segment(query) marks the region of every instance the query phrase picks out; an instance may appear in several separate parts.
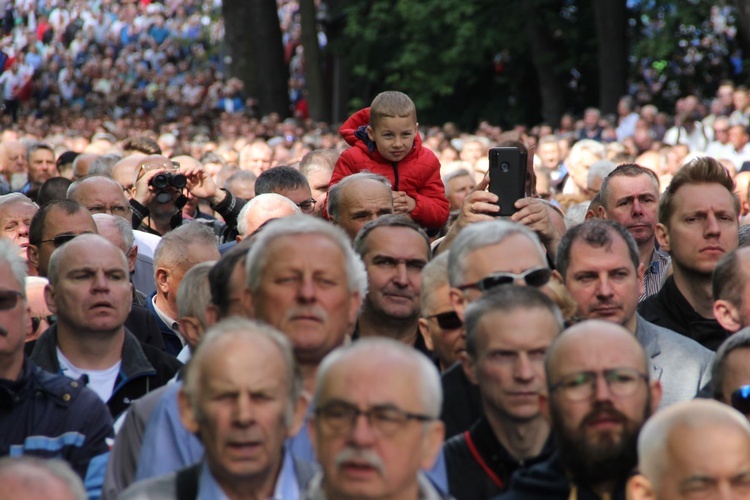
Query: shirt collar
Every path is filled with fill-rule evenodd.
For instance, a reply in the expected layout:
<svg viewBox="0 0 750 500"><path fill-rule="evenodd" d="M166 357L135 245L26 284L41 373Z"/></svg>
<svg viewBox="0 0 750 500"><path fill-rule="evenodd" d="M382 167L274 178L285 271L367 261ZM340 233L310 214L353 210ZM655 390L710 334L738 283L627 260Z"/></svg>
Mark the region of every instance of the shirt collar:
<svg viewBox="0 0 750 500"><path fill-rule="evenodd" d="M157 306L156 301L157 296L155 293L151 299L154 310L163 323L169 327L178 337L184 346L186 343L185 339L179 331L179 325L177 321L169 316Z"/></svg>
<svg viewBox="0 0 750 500"><path fill-rule="evenodd" d="M272 500L299 500L300 496L299 486L297 480L293 457L291 453L285 452L283 457L282 466L275 484ZM206 461L204 461L201 471L198 494L196 498L207 498L219 500L228 500L228 498L219 485L213 477Z"/></svg>

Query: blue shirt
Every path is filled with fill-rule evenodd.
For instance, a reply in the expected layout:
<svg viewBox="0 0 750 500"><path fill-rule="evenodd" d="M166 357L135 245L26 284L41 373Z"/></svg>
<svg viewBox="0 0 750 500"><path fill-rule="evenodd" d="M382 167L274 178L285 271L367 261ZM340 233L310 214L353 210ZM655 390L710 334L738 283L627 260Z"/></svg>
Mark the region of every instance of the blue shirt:
<svg viewBox="0 0 750 500"><path fill-rule="evenodd" d="M274 489L272 500L299 500L300 496L300 491L295 472L294 462L290 453L285 453L282 464ZM198 493L196 498L199 500L228 500L227 496L213 477L207 464L204 462L201 468Z"/></svg>

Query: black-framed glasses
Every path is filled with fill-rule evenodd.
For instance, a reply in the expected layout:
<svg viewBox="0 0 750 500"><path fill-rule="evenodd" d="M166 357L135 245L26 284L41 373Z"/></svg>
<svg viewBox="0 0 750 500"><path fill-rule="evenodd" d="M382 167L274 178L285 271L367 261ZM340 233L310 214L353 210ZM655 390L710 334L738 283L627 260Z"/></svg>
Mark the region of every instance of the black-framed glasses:
<svg viewBox="0 0 750 500"><path fill-rule="evenodd" d="M341 401L334 401L316 408L314 413L321 426L328 432L336 434L347 434L353 429L360 414L367 419L369 425L377 432L385 436L390 436L402 429L409 421L429 422L436 419L427 415L408 412L392 405L378 405L362 411L357 406Z"/></svg>
<svg viewBox="0 0 750 500"><path fill-rule="evenodd" d="M45 316L31 316L32 324L32 331L35 332L37 331L42 321L46 321L49 325L56 324L57 316L53 314Z"/></svg>
<svg viewBox="0 0 750 500"><path fill-rule="evenodd" d="M435 319L437 322L439 327L444 330L452 330L460 328L463 326L463 323L455 311L449 311L424 317L427 319Z"/></svg>
<svg viewBox="0 0 750 500"><path fill-rule="evenodd" d="M17 305L19 298L23 299L23 293L17 291L11 290L0 290L0 311L3 311L13 309Z"/></svg>
<svg viewBox="0 0 750 500"><path fill-rule="evenodd" d="M499 272L493 273L483 278L475 283L461 285L457 287L460 291L471 288L476 288L484 292L500 286L513 284L518 280L523 280L526 285L538 288L547 284L551 277L552 271L547 267L542 266L529 269L519 274L507 272Z"/></svg>
<svg viewBox="0 0 750 500"><path fill-rule="evenodd" d="M299 203L297 205L303 213L308 214L313 212L317 200L313 199L315 198L310 198Z"/></svg>
<svg viewBox="0 0 750 500"><path fill-rule="evenodd" d="M91 214L95 214L108 213L115 216L118 216L129 219L132 212L132 208L128 205L126 206L98 206L88 207L88 209Z"/></svg>
<svg viewBox="0 0 750 500"><path fill-rule="evenodd" d="M750 385L744 385L733 391L730 398L731 406L740 412L746 415L750 414Z"/></svg>
<svg viewBox="0 0 750 500"><path fill-rule="evenodd" d="M41 241L41 243L51 242L56 249L80 235L78 234L65 233L56 236L53 238Z"/></svg>
<svg viewBox="0 0 750 500"><path fill-rule="evenodd" d="M612 394L619 397L627 397L634 393L642 380L648 382L648 376L633 368L613 368L602 372L584 371L571 374L564 377L558 382L550 386L550 392L561 391L563 395L568 401L575 402L589 399L595 394L597 379L602 376Z"/></svg>

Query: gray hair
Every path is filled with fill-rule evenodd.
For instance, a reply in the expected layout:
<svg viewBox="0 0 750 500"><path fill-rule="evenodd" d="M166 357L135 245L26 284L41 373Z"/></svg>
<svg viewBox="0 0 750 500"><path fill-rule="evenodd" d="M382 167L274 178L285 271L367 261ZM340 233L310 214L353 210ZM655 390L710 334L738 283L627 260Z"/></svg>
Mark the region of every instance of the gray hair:
<svg viewBox="0 0 750 500"><path fill-rule="evenodd" d="M188 246L195 244L217 247L217 239L213 230L206 225L199 222L187 222L162 236L154 252L154 269L161 267L167 267L172 268L181 266L183 268L192 266L194 263L190 262L184 258L184 253Z"/></svg>
<svg viewBox="0 0 750 500"><path fill-rule="evenodd" d="M6 205L17 203L26 203L38 208L38 205L29 198L23 194L19 193L10 193L5 195L0 196L0 210Z"/></svg>
<svg viewBox="0 0 750 500"><path fill-rule="evenodd" d="M135 235L132 227L132 223L121 216L117 216L105 213L92 214L92 216L96 224L99 221L107 224L111 224L118 232L121 236L124 247L122 250L126 253L131 250L135 242Z"/></svg>
<svg viewBox="0 0 750 500"><path fill-rule="evenodd" d="M206 324L205 319L205 311L211 300L210 288L208 277L209 272L215 263L215 261L207 261L195 265L186 272L182 279L178 288L177 297L177 304L178 318L189 317L193 317L198 319L205 329Z"/></svg>
<svg viewBox="0 0 750 500"><path fill-rule="evenodd" d="M231 317L221 321L206 331L194 351L191 359L185 369L183 391L188 398L198 419L202 420L202 412L197 403L199 399L201 374L203 369L203 364L204 353L220 340L226 337L233 336L249 339L260 337L271 341L279 350L284 362L286 378L288 382L288 392L289 404L285 415L287 426L291 425L296 403L302 392L302 379L300 370L294 359L291 344L287 337L276 329L266 324L240 317Z"/></svg>
<svg viewBox="0 0 750 500"><path fill-rule="evenodd" d="M718 349L712 365L711 387L712 391L712 397L717 400L729 404L729 402L724 400L723 386L727 373L727 359L732 352L739 349L750 349L750 327L745 327L727 338Z"/></svg>
<svg viewBox="0 0 750 500"><path fill-rule="evenodd" d="M88 496L81 479L68 463L60 459L46 459L30 456L19 456L15 457L7 456L0 459L0 478L4 475L19 478L27 474L34 469L52 476L61 480L68 486L69 491L76 500L87 500ZM28 476L25 482L30 485L39 481L40 478L34 474Z"/></svg>
<svg viewBox="0 0 750 500"><path fill-rule="evenodd" d="M14 244L12 240L5 238L0 238L0 262L5 262L9 267L14 278L18 284L24 299L26 301L25 283L25 279L27 275L27 264L19 255L19 248Z"/></svg>
<svg viewBox="0 0 750 500"><path fill-rule="evenodd" d="M547 311L554 319L559 334L564 329L564 318L558 306L547 295L535 288L526 286L509 285L495 288L469 304L465 312L466 346L468 354L474 359L478 358L477 337L479 323L485 315L494 312L510 313L517 310L541 309ZM523 331L518 333L522 335Z"/></svg>
<svg viewBox="0 0 750 500"><path fill-rule="evenodd" d="M118 161L122 159L122 156L118 154L113 154L105 154L98 157L91 163L89 170L89 175L98 175L111 177L114 166Z"/></svg>
<svg viewBox="0 0 750 500"><path fill-rule="evenodd" d="M590 166L588 171L587 178L587 182L588 186L594 183L597 179L602 180L608 176L611 172L615 170L617 166L614 162L604 159L596 162Z"/></svg>
<svg viewBox="0 0 750 500"><path fill-rule="evenodd" d="M369 337L336 349L325 357L321 363L317 372L315 394L313 400L320 404L324 390L325 383L329 372L335 365L355 355L363 352L374 357L395 356L408 363L412 364L417 370L415 377L404 381L404 383L414 383L418 385L417 391L424 413L435 419L439 418L442 405L443 395L440 375L434 363L424 355L413 348L395 340L383 337Z"/></svg>
<svg viewBox="0 0 750 500"><path fill-rule="evenodd" d="M282 195L275 193L260 194L247 202L238 215L238 221L237 228L240 235L247 235L248 227L248 213L252 210L259 210L268 213L273 213L280 205L285 205L294 210L297 215L302 213L299 207L290 199ZM241 171L245 173L250 171Z"/></svg>
<svg viewBox="0 0 750 500"><path fill-rule="evenodd" d="M456 178L466 176L474 178L471 172L464 168L459 168L448 173L442 177L442 182L447 185L448 182ZM447 193L447 186L446 191Z"/></svg>
<svg viewBox="0 0 750 500"><path fill-rule="evenodd" d="M546 252L537 235L524 225L504 220L473 223L461 230L450 247L450 254L448 266L450 283L453 288L462 285L467 269L471 264L467 258L468 254L480 248L500 244L508 237L518 234L526 237L537 249L542 260L546 266L547 261Z"/></svg>
<svg viewBox="0 0 750 500"><path fill-rule="evenodd" d="M365 180L371 180L379 182L388 187L392 202L391 182L384 176L367 171L363 171L345 177L339 182L330 188L328 192L327 205L327 209L330 219L334 222L338 222L340 215L340 209L341 191L350 184Z"/></svg>
<svg viewBox="0 0 750 500"><path fill-rule="evenodd" d="M275 221L259 233L248 254L246 260L247 283L251 293L257 293L260 287L262 271L271 255L269 255L269 248L276 239L283 236L317 234L326 237L338 246L344 255L344 262L346 270L349 292L359 292L361 298L365 298L367 291L367 274L363 263L359 256L355 253L346 234L341 229L315 217L304 215L295 215Z"/></svg>
<svg viewBox="0 0 750 500"><path fill-rule="evenodd" d="M437 289L445 286L449 286L448 271L448 261L450 250L440 254L428 262L422 271L421 301L423 314L433 306L433 295Z"/></svg>

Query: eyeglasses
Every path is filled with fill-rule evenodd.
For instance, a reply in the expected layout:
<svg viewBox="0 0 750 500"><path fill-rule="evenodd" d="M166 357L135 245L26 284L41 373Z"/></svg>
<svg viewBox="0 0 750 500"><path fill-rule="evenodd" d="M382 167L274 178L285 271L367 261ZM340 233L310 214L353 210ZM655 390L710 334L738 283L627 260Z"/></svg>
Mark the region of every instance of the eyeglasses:
<svg viewBox="0 0 750 500"><path fill-rule="evenodd" d="M360 415L364 416L372 428L382 435L387 436L393 435L401 429L411 420L426 422L434 420L431 416L407 412L392 405L373 406L367 410L361 410L354 405L338 401L334 401L315 409L315 414L321 425L326 431L336 434L345 434L351 431Z"/></svg>
<svg viewBox="0 0 750 500"><path fill-rule="evenodd" d="M91 207L87 207L90 213L95 214L108 213L115 216L119 216L125 218L129 218L132 211L132 208L129 206L95 206Z"/></svg>
<svg viewBox="0 0 750 500"><path fill-rule="evenodd" d="M731 403L731 406L740 412L746 415L750 414L750 385L745 385L732 392L730 399Z"/></svg>
<svg viewBox="0 0 750 500"><path fill-rule="evenodd" d="M602 375L609 389L613 395L620 397L630 396L635 392L641 380L648 381L648 376L633 368L614 368L601 372L585 371L571 374L564 377L557 383L550 386L550 392L561 390L564 396L568 401L575 402L590 399L595 392L596 383L599 376Z"/></svg>
<svg viewBox="0 0 750 500"><path fill-rule="evenodd" d="M23 298L23 294L21 292L10 290L0 290L0 311L10 310L16 307L19 298Z"/></svg>
<svg viewBox="0 0 750 500"><path fill-rule="evenodd" d="M526 270L525 272L518 274L506 272L498 272L489 275L475 283L461 285L457 287L460 291L471 288L476 288L484 292L490 290L499 286L512 284L519 280L523 280L526 285L538 288L547 284L551 277L551 270L546 267L537 267Z"/></svg>
<svg viewBox="0 0 750 500"><path fill-rule="evenodd" d="M52 242L55 248L59 248L59 247L80 235L78 234L74 234L67 233L58 235L51 239L43 240L42 239L41 243Z"/></svg>
<svg viewBox="0 0 750 500"><path fill-rule="evenodd" d="M301 210L303 213L308 214L313 212L316 202L315 198L312 198L305 200L302 202L297 204L297 205Z"/></svg>
<svg viewBox="0 0 750 500"><path fill-rule="evenodd" d="M42 321L44 320L50 325L56 323L57 316L53 314L54 315L42 316L31 316L32 324L32 331L35 332L37 331Z"/></svg>
<svg viewBox="0 0 750 500"><path fill-rule="evenodd" d="M447 312L441 313L428 316L424 317L427 319L435 319L437 322L439 327L444 330L454 330L462 327L463 323L455 311L449 311Z"/></svg>

